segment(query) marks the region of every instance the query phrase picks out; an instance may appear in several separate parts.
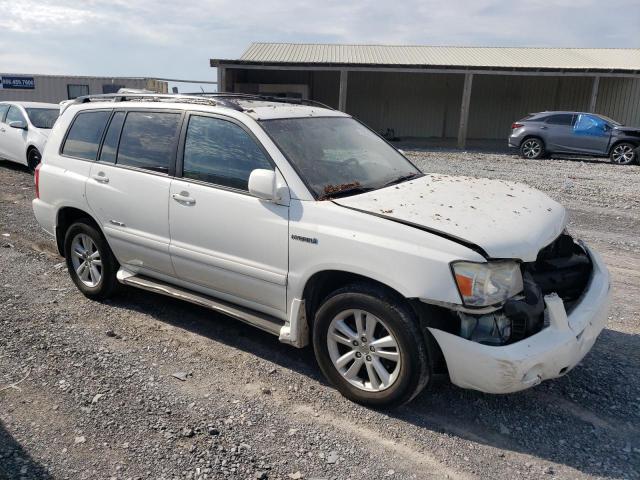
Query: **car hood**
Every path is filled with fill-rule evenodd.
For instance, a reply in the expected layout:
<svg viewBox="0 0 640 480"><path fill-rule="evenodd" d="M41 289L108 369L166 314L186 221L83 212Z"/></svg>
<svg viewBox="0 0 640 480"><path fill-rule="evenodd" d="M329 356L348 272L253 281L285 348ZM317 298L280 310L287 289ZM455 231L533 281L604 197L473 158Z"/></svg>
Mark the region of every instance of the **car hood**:
<svg viewBox="0 0 640 480"><path fill-rule="evenodd" d="M431 231L436 234L451 238L462 243L480 247L490 258L509 258L531 261L535 260L540 249L548 245L561 234L566 224L566 209L543 193L521 184L506 181L428 174L417 179L354 196L334 199L337 204Z"/></svg>

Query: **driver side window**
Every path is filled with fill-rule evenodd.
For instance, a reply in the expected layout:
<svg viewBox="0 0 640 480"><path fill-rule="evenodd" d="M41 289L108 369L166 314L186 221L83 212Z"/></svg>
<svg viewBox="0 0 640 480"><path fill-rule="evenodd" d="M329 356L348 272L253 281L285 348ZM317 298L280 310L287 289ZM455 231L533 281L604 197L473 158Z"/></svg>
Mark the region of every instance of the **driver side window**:
<svg viewBox="0 0 640 480"><path fill-rule="evenodd" d="M608 124L602 119L594 115L584 114L579 114L574 125L574 130L576 134L581 135L602 136L607 132Z"/></svg>
<svg viewBox="0 0 640 480"><path fill-rule="evenodd" d="M9 124L10 122L17 121L22 121L26 123L26 120L24 116L18 107L12 105L9 109L6 118L5 123Z"/></svg>
<svg viewBox="0 0 640 480"><path fill-rule="evenodd" d="M248 180L251 173L254 169L274 169L261 149L245 130L232 122L212 117L192 115L189 120L184 149L183 172L183 177L242 190L248 191Z"/></svg>

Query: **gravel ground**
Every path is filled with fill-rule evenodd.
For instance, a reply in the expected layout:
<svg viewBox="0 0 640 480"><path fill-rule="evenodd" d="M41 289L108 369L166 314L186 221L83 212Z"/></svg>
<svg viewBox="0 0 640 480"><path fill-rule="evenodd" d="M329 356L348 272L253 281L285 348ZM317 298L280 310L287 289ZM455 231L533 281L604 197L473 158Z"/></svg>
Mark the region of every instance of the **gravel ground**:
<svg viewBox="0 0 640 480"><path fill-rule="evenodd" d="M638 315L640 308L640 166L620 167L601 162L560 160L524 161L508 155L432 151L407 154L426 171L522 181L547 192L570 208L571 230L600 251L609 265L614 279L613 304L607 328L581 366L564 377L518 394L494 396L458 389L442 378L407 407L380 413L343 400L320 376L310 349L298 350L278 343L277 338L206 310L141 291L127 290L105 303L87 301L72 284L52 241L38 227L31 212L32 178L26 171L0 161L0 320L0 478L58 479L213 478L264 479L401 479L640 478L640 349Z"/></svg>

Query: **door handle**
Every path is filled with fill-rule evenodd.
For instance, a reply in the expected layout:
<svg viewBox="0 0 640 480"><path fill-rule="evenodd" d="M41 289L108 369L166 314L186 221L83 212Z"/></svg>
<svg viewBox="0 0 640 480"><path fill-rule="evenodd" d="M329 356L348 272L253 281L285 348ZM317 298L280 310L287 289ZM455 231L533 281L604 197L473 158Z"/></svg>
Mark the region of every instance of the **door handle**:
<svg viewBox="0 0 640 480"><path fill-rule="evenodd" d="M93 175L92 178L98 182L101 183L109 183L109 178L103 173L105 172L100 172L96 175Z"/></svg>
<svg viewBox="0 0 640 480"><path fill-rule="evenodd" d="M6 131L5 128L1 128L0 131L0 132L4 133Z"/></svg>
<svg viewBox="0 0 640 480"><path fill-rule="evenodd" d="M184 191L183 191L178 194L172 194L172 198L176 201L180 203L188 206L192 206L196 204L196 200L194 198L190 197L188 192Z"/></svg>
<svg viewBox="0 0 640 480"><path fill-rule="evenodd" d="M549 128L546 126L541 126L540 129L545 130Z"/></svg>

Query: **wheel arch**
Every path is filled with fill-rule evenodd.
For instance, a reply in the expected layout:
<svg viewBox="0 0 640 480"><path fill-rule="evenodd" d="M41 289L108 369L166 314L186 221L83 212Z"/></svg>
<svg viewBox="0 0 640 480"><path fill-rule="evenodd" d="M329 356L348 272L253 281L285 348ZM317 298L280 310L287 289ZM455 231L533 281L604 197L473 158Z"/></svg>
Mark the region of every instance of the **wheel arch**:
<svg viewBox="0 0 640 480"><path fill-rule="evenodd" d="M616 146L617 146L623 143L628 143L632 145L636 148L640 147L640 140L630 139L618 139L613 143L611 145L608 151L608 155L611 155Z"/></svg>
<svg viewBox="0 0 640 480"><path fill-rule="evenodd" d="M97 221L96 221L91 214L81 209L74 207L66 206L59 209L56 216L56 221L55 234L58 251L64 258L64 241L66 232L71 225L82 219L86 220L100 232L102 233L102 229Z"/></svg>
<svg viewBox="0 0 640 480"><path fill-rule="evenodd" d="M322 303L332 292L351 284L360 284L384 289L391 297L401 302L405 302L415 315L420 329L423 333L424 339L431 353L430 360L434 373L447 373L446 363L440 347L427 327L443 328L448 315L445 309L424 303L416 298L407 298L402 293L385 283L370 277L363 275L341 270L324 270L313 273L306 282L303 291L303 296L306 321L309 333L313 331L313 323L315 314Z"/></svg>

